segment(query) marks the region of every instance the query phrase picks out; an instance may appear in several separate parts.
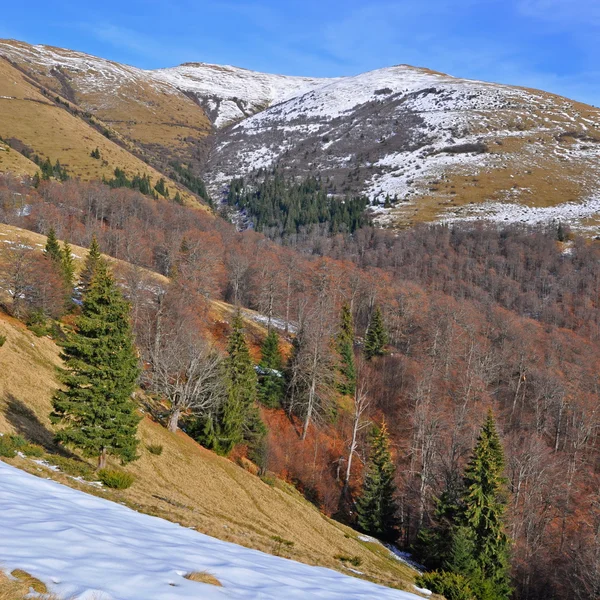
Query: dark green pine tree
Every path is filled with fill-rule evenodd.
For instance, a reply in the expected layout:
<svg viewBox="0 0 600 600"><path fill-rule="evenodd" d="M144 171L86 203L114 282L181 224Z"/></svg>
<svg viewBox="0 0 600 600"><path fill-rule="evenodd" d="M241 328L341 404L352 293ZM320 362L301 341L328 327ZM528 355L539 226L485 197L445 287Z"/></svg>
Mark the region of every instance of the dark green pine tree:
<svg viewBox="0 0 600 600"><path fill-rule="evenodd" d="M85 456L98 458L98 468L104 468L108 455L119 457L123 463L136 459L137 442L136 433L139 420L134 403L131 398L139 373L138 362L129 321L129 306L118 289L105 261L99 261L83 301L82 312L76 322L76 328L64 344L62 356L66 366L61 372L62 389L56 392L53 401L52 422L62 425L57 434L57 439L66 444L80 449Z"/></svg>
<svg viewBox="0 0 600 600"><path fill-rule="evenodd" d="M75 273L75 265L70 244L65 241L61 252L61 269L65 285L70 294L74 285Z"/></svg>
<svg viewBox="0 0 600 600"><path fill-rule="evenodd" d="M504 466L504 454L491 411L490 411L480 433L471 458L465 470L464 480L463 515L463 525L471 532L474 558L481 571L483 578L491 583L498 600L508 598L511 593L509 574L509 542L504 527L504 516L507 506L506 482L503 476Z"/></svg>
<svg viewBox="0 0 600 600"><path fill-rule="evenodd" d="M460 502L461 490L458 485L449 485L435 501L435 509L431 526L419 531L413 550L421 562L430 569L440 569L449 562L452 551L453 536L460 514Z"/></svg>
<svg viewBox="0 0 600 600"><path fill-rule="evenodd" d="M242 318L239 309L232 323L232 330L229 337L227 350L228 356L225 362L226 399L216 413L205 420L199 438L204 445L223 455L228 455L237 444L244 442L248 444L251 453L260 447L266 433L265 427L261 420L256 402L257 398L257 377L244 335Z"/></svg>
<svg viewBox="0 0 600 600"><path fill-rule="evenodd" d="M99 245L96 236L93 235L87 256L84 265L80 275L80 285L82 294L85 294L96 271L98 265L102 260Z"/></svg>
<svg viewBox="0 0 600 600"><path fill-rule="evenodd" d="M46 244L44 250L44 255L51 260L58 266L60 266L62 262L63 256L55 231L52 226L48 232Z"/></svg>
<svg viewBox="0 0 600 600"><path fill-rule="evenodd" d="M398 524L397 515L398 507L396 502L395 467L393 463L389 446L389 439L386 425L383 421L381 428L375 427L371 439L371 444L369 460L363 485L362 493L356 504L358 526L366 533L387 541L395 541L398 536Z"/></svg>
<svg viewBox="0 0 600 600"><path fill-rule="evenodd" d="M353 396L356 388L356 371L354 355L354 327L352 315L349 305L344 304L341 311L339 330L336 341L337 350L340 357L339 371L341 376L338 385L338 389L341 394Z"/></svg>
<svg viewBox="0 0 600 600"><path fill-rule="evenodd" d="M376 356L380 356L384 354L385 347L388 342L388 336L385 328L381 311L379 307L376 307L365 336L364 351L365 358L369 360Z"/></svg>
<svg viewBox="0 0 600 600"><path fill-rule="evenodd" d="M266 406L271 408L280 407L285 388L285 381L282 371L283 366L281 353L279 347L279 337L274 329L271 329L261 345L261 359L258 370L258 397L261 403Z"/></svg>

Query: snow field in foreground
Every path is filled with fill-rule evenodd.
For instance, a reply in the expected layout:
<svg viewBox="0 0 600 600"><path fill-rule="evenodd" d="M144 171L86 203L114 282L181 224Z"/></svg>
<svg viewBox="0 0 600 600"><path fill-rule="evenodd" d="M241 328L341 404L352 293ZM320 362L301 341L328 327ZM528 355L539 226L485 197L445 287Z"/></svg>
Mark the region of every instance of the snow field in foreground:
<svg viewBox="0 0 600 600"><path fill-rule="evenodd" d="M21 569L46 583L50 590L66 598L76 597L80 600L135 600L216 599L233 598L275 600L337 599L342 600L418 600L416 595L383 587L321 567L313 567L218 540L164 520L139 513L120 505L29 474L0 461L0 567L5 570ZM224 587L217 587L184 579L183 575L193 571L206 571L217 577Z"/></svg>

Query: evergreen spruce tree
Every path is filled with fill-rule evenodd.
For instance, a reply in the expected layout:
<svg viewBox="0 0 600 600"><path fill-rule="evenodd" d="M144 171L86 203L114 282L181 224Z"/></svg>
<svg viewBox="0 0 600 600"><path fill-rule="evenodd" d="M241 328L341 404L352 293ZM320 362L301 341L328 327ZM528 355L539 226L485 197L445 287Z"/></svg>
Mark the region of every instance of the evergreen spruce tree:
<svg viewBox="0 0 600 600"><path fill-rule="evenodd" d="M381 428L375 428L371 438L371 444L369 460L363 485L362 493L356 504L358 525L364 532L387 541L393 541L398 537L397 504L395 499L396 487L394 479L395 473L395 467L392 460L387 429L385 422L383 422Z"/></svg>
<svg viewBox="0 0 600 600"><path fill-rule="evenodd" d="M60 373L64 388L55 393L51 420L62 425L57 434L57 440L81 450L85 456L98 458L98 468L105 468L107 455L118 456L124 463L135 459L137 443L136 433L139 420L131 397L139 373L137 355L134 347L129 319L129 306L118 289L104 261L99 261L83 302L82 312L76 322L76 328L64 344L62 356L67 367Z"/></svg>
<svg viewBox="0 0 600 600"><path fill-rule="evenodd" d="M261 359L258 370L259 374L258 379L259 384L258 395L260 402L265 406L273 408L280 406L282 397L285 389L285 381L282 372L282 358L279 346L279 337L274 329L271 329L261 345Z"/></svg>
<svg viewBox="0 0 600 600"><path fill-rule="evenodd" d="M72 254L72 250L70 244L65 241L61 253L61 269L64 281L69 294L70 295L74 284L75 272L75 265Z"/></svg>
<svg viewBox="0 0 600 600"><path fill-rule="evenodd" d="M449 562L452 551L453 536L459 520L461 490L456 485L447 487L435 501L435 508L432 525L419 531L413 550L420 561L430 569L440 569Z"/></svg>
<svg viewBox="0 0 600 600"><path fill-rule="evenodd" d="M80 275L81 289L83 294L85 294L96 271L98 265L102 260L99 245L96 236L93 235L88 254L85 261L84 266Z"/></svg>
<svg viewBox="0 0 600 600"><path fill-rule="evenodd" d="M465 470L464 483L465 490L463 500L463 525L470 530L472 536L474 557L481 571L483 578L490 581L498 599L509 598L511 590L509 575L509 541L504 529L504 515L507 507L506 484L503 474L504 466L504 456L500 440L495 427L493 416L490 410L479 436L471 458Z"/></svg>
<svg viewBox="0 0 600 600"><path fill-rule="evenodd" d="M58 266L61 266L63 255L53 226L48 232L46 244L44 250L44 255L51 260Z"/></svg>
<svg viewBox="0 0 600 600"><path fill-rule="evenodd" d="M385 328L381 311L379 307L376 307L365 336L364 353L366 359L369 360L376 356L383 355L385 347L388 342L388 337Z"/></svg>
<svg viewBox="0 0 600 600"><path fill-rule="evenodd" d="M340 358L340 364L339 368L341 379L338 385L339 392L344 395L353 396L356 388L356 370L354 356L354 327L352 315L350 308L347 304L343 305L341 313L339 331L336 341L337 348Z"/></svg>
<svg viewBox="0 0 600 600"><path fill-rule="evenodd" d="M244 337L242 316L238 310L232 323L232 330L229 337L227 350L228 356L225 362L226 399L217 412L205 419L199 438L204 445L223 455L228 455L236 444L247 441L251 452L259 447L266 433L264 425L261 420L256 403L257 395L257 377L247 344Z"/></svg>

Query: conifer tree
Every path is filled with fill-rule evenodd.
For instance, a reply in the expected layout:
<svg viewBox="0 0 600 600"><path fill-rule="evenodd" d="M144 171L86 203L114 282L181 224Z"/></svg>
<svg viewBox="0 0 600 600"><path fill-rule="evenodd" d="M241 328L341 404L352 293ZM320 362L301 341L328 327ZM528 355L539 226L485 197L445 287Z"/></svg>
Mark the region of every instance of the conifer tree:
<svg viewBox="0 0 600 600"><path fill-rule="evenodd" d="M338 389L343 395L353 396L356 388L356 369L354 357L354 327L352 315L350 308L346 303L342 308L338 335L336 340L337 344L337 348L340 358L340 364L339 368L341 379L338 385Z"/></svg>
<svg viewBox="0 0 600 600"><path fill-rule="evenodd" d="M61 269L67 290L71 293L73 287L75 274L75 265L72 254L72 250L70 244L65 241L61 252Z"/></svg>
<svg viewBox="0 0 600 600"><path fill-rule="evenodd" d="M509 542L504 531L503 518L506 507L505 482L502 474L504 466L503 451L491 412L487 416L470 460L465 470L461 489L458 494L445 492L438 502L434 527L419 534L417 549L429 568L443 569L439 572L431 574L430 589L447 597L460 597L462 587L466 581L475 600L505 600L510 597L511 591L509 575Z"/></svg>
<svg viewBox="0 0 600 600"><path fill-rule="evenodd" d="M430 569L439 569L448 563L452 552L453 534L459 520L461 490L456 486L448 486L436 500L432 526L419 531L414 550L420 561Z"/></svg>
<svg viewBox="0 0 600 600"><path fill-rule="evenodd" d="M135 459L137 443L136 434L139 418L136 414L135 405L131 398L139 373L137 356L133 343L129 317L129 306L118 289L105 261L99 261L83 302L82 312L76 322L76 328L64 344L62 356L67 367L60 372L63 388L55 393L51 418L53 422L62 425L57 434L57 440L80 449L85 456L98 458L98 468L105 468L107 455L118 456L124 463Z"/></svg>
<svg viewBox="0 0 600 600"><path fill-rule="evenodd" d="M388 336L385 328L381 311L379 307L376 307L365 336L364 353L366 359L369 360L376 356L380 356L384 354L384 350L388 340Z"/></svg>
<svg viewBox="0 0 600 600"><path fill-rule="evenodd" d="M470 530L472 536L474 558L478 565L484 578L492 583L498 599L508 598L511 592L509 574L509 541L504 529L504 515L507 507L506 484L503 474L504 466L504 458L502 446L490 411L484 424L465 472L464 481L464 510L463 525Z"/></svg>
<svg viewBox="0 0 600 600"><path fill-rule="evenodd" d="M52 226L48 232L46 244L44 250L44 255L51 260L57 265L60 266L62 261L63 255L57 238L56 233Z"/></svg>
<svg viewBox="0 0 600 600"><path fill-rule="evenodd" d="M398 535L397 528L398 524L397 515L398 507L395 499L396 487L394 478L395 474L395 467L393 463L389 446L389 439L386 425L384 421L380 428L375 427L371 439L371 444L369 460L363 485L362 493L356 504L359 527L367 533L383 540L394 541Z"/></svg>
<svg viewBox="0 0 600 600"><path fill-rule="evenodd" d="M96 236L93 235L87 256L80 277L82 293L86 292L95 273L98 265L102 260L99 245Z"/></svg>
<svg viewBox="0 0 600 600"><path fill-rule="evenodd" d="M206 418L199 437L204 445L223 455L228 455L236 444L246 441L251 448L256 448L264 437L266 430L260 418L256 404L257 394L257 377L247 344L244 337L242 316L238 310L232 323L232 330L229 337L227 350L228 356L225 362L226 399L216 413Z"/></svg>
<svg viewBox="0 0 600 600"><path fill-rule="evenodd" d="M261 359L258 370L259 374L258 379L259 382L258 395L260 401L263 405L274 408L280 405L285 387L285 381L282 372L282 358L279 346L279 338L275 330L271 329L261 345Z"/></svg>

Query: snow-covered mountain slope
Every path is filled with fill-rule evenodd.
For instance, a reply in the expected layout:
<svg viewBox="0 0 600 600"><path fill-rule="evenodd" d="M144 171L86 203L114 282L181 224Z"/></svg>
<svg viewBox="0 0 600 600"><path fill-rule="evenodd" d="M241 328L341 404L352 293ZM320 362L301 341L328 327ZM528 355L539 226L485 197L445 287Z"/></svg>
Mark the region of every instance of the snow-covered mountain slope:
<svg viewBox="0 0 600 600"><path fill-rule="evenodd" d="M163 69L152 72L154 79L168 83L180 90L194 95L205 110L217 128L232 122L238 121L256 113L270 106L303 94L313 89L337 80L267 74L230 66L224 66L202 63L187 63L176 67Z"/></svg>
<svg viewBox="0 0 600 600"><path fill-rule="evenodd" d="M386 588L324 568L309 566L218 540L158 518L141 514L122 506L31 475L0 461L0 566L7 571L22 569L45 583L50 589L63 597L102 600L152 600L245 598L254 600L317 599L361 600L367 598L406 600L418 600L416 595ZM190 581L184 574L207 571L219 580L223 587Z"/></svg>
<svg viewBox="0 0 600 600"><path fill-rule="evenodd" d="M329 179L332 193L365 193L378 205L388 196L396 197L396 206L388 210L379 209L379 222L429 220L442 217L447 208L456 211L458 206L482 201L517 201L541 206L583 200L597 189L600 179L600 110L543 92L455 78L443 74L402 65L334 81L265 110L220 133L208 166L208 177L215 192L234 176L247 174L261 167L278 167L296 176L315 172Z"/></svg>

